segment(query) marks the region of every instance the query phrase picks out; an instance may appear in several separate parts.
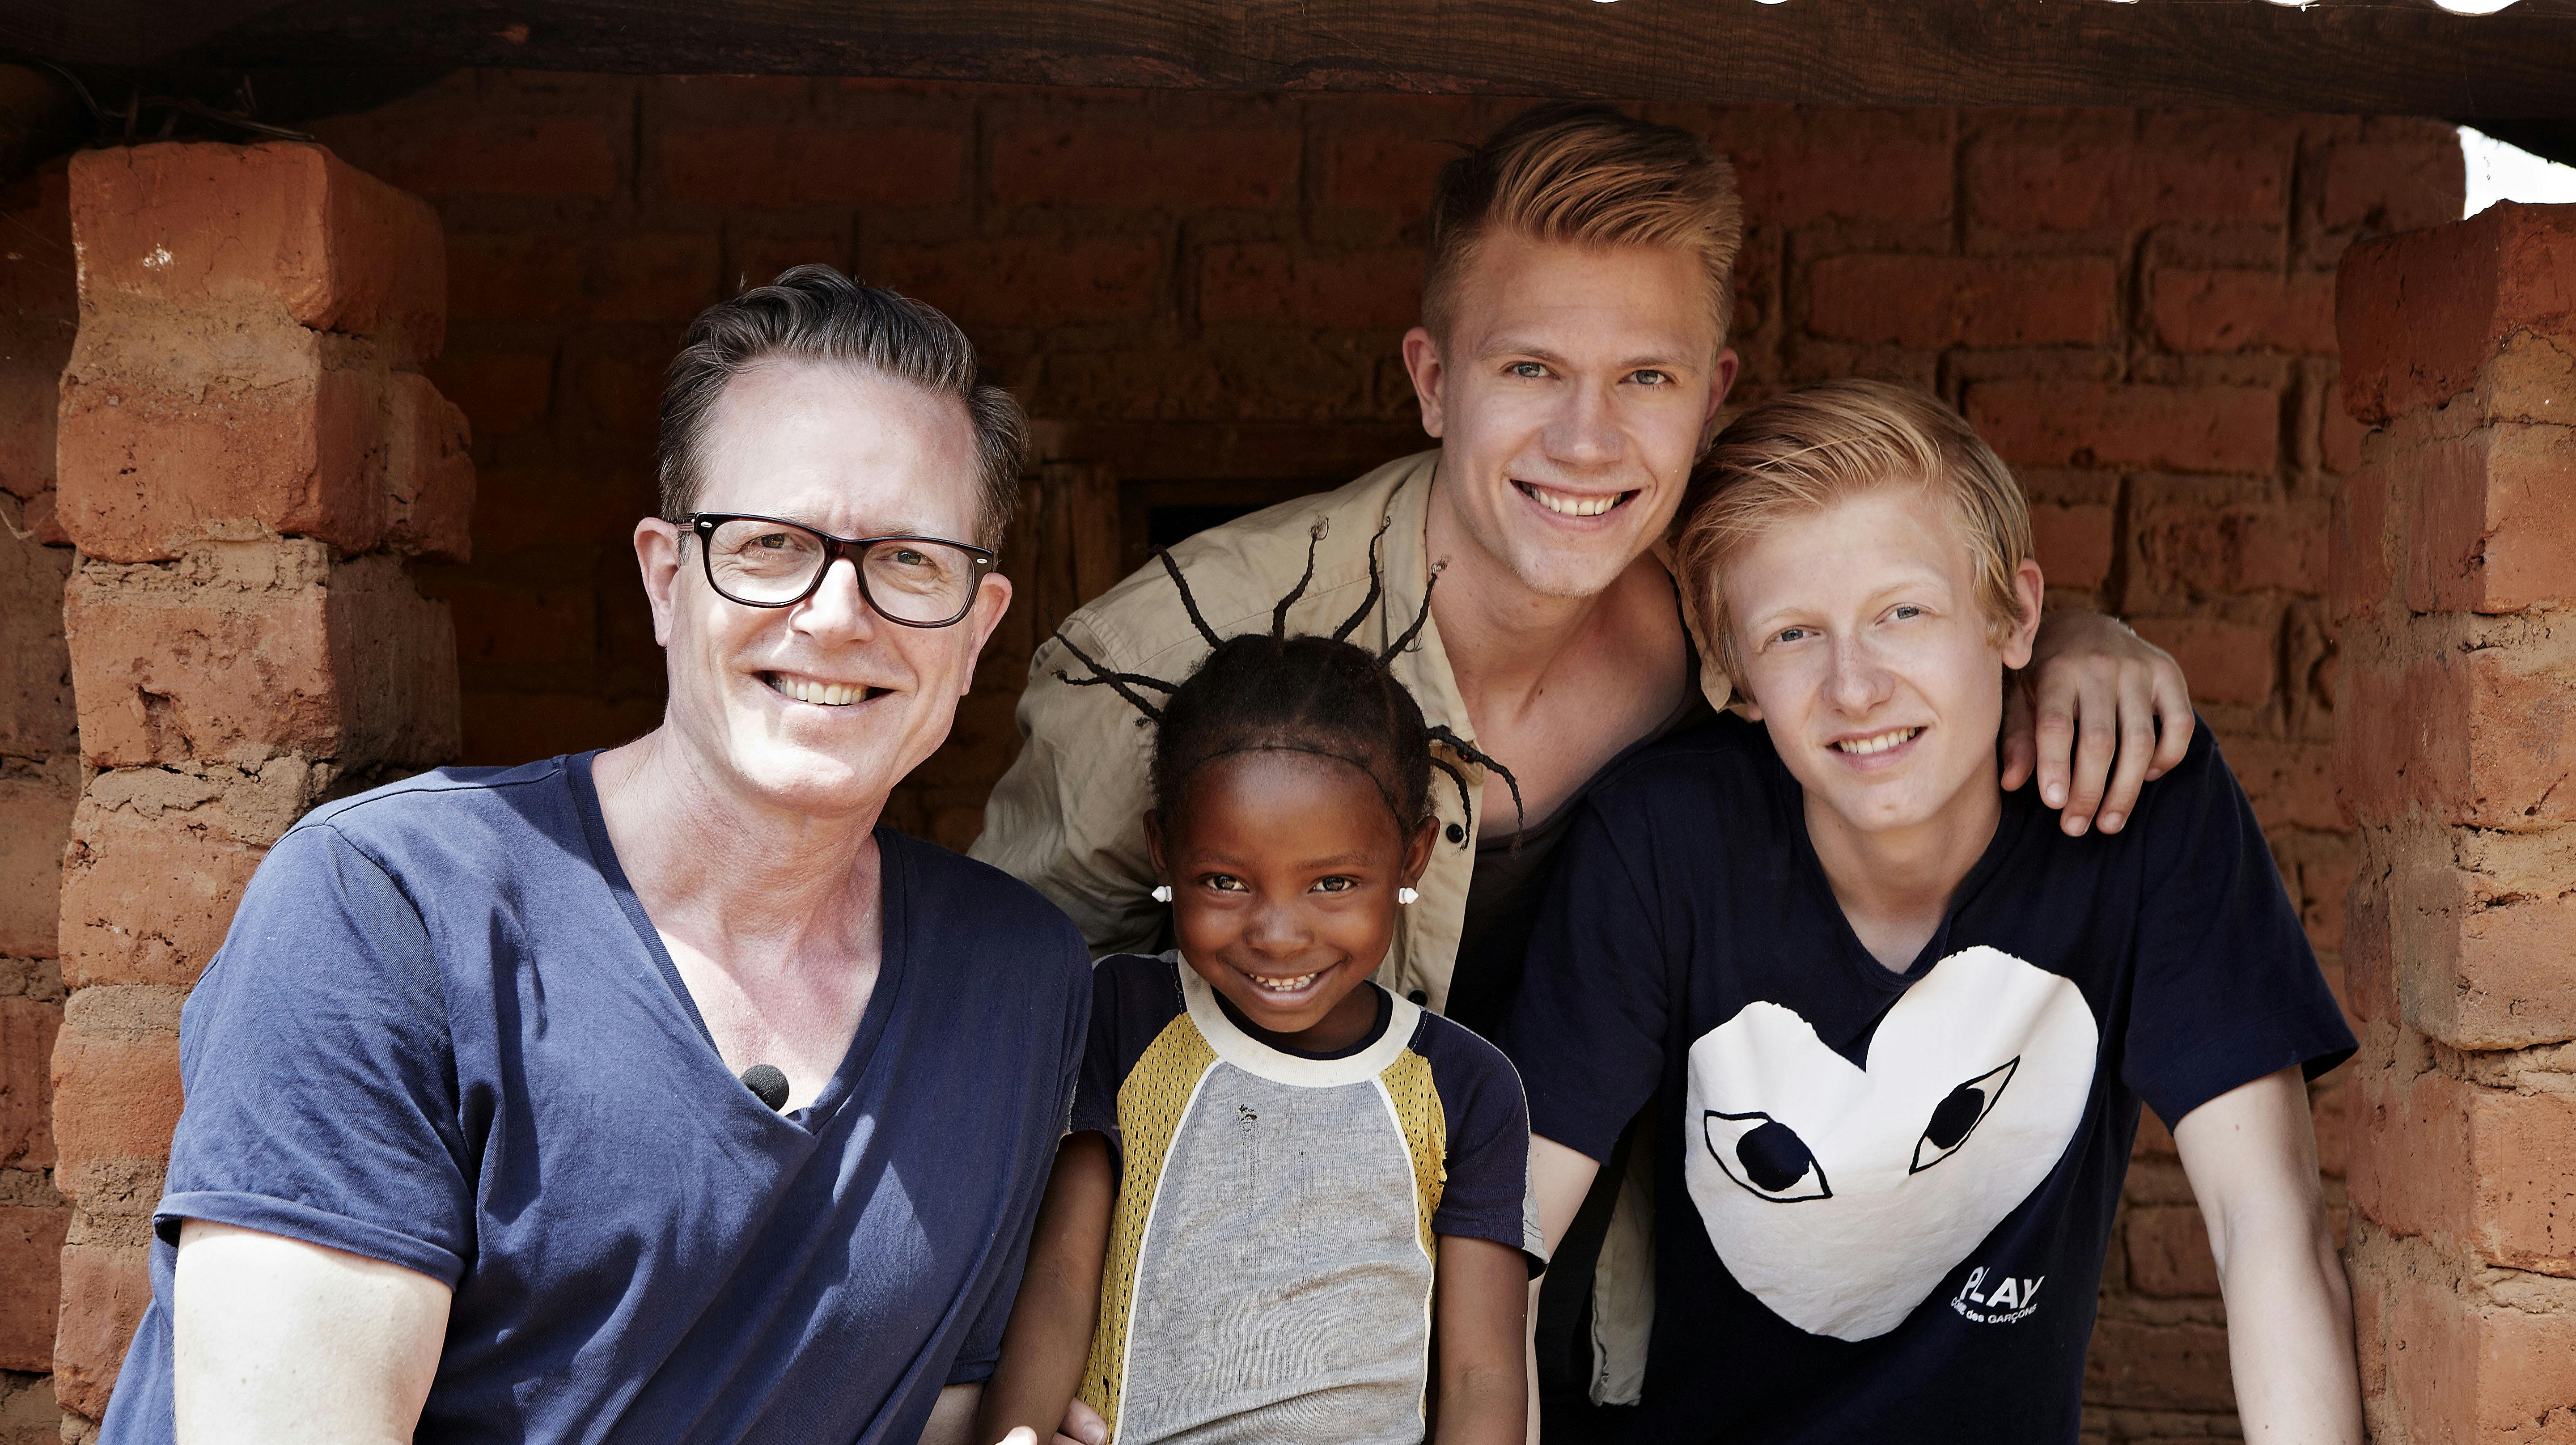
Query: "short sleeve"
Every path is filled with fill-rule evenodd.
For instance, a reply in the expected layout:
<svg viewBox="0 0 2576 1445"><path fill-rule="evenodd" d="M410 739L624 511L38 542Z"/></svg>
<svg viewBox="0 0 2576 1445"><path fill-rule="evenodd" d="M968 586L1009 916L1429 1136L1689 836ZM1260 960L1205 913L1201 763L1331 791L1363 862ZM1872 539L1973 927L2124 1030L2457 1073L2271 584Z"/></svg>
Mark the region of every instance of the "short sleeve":
<svg viewBox="0 0 2576 1445"><path fill-rule="evenodd" d="M1650 1098L1661 1076L1666 1040L1670 963L1650 826L1614 826L1609 813L1621 800L1595 795L1573 824L1530 942L1522 985L1501 1029L1501 1044L1527 1091L1530 1131L1598 1160L1606 1160L1623 1130Z"/></svg>
<svg viewBox="0 0 2576 1445"><path fill-rule="evenodd" d="M1499 1050L1464 1028L1435 1017L1425 1017L1419 1044L1429 1063L1446 1124L1447 1148L1441 1197L1432 1219L1433 1233L1487 1239L1525 1252L1534 1275L1544 1266L1545 1252L1530 1205L1528 1112L1517 1073Z"/></svg>
<svg viewBox="0 0 2576 1445"><path fill-rule="evenodd" d="M1068 1132L1097 1131L1106 1137L1114 1161L1123 1160L1123 1142L1118 1119L1118 1093L1128 1073L1170 1020L1185 1011L1173 958L1145 955L1118 955L1100 960L1092 969L1092 998L1087 1041L1075 1092Z"/></svg>
<svg viewBox="0 0 2576 1445"><path fill-rule="evenodd" d="M459 1115L452 1046L438 969L421 915L382 869L327 823L291 830L264 859L247 890L221 950L183 1008L181 1058L185 1102L155 1227L173 1244L182 1219L199 1219L267 1232L392 1263L454 1286L474 1252L471 1171Z"/></svg>
<svg viewBox="0 0 2576 1445"><path fill-rule="evenodd" d="M2220 1094L2295 1064L2313 1079L2352 1054L2354 1038L2323 977L2248 801L2202 721L2183 764L2147 790L2135 826L2142 828L2143 872L2131 1015L2122 1078L2169 1125Z"/></svg>

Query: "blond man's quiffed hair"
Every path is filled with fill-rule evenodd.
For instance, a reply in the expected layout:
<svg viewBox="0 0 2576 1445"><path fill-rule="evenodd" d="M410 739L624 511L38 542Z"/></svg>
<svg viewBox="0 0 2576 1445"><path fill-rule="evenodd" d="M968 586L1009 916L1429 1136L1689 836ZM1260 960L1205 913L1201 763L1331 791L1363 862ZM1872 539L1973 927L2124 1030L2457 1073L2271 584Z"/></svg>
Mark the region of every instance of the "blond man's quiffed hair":
<svg viewBox="0 0 2576 1445"><path fill-rule="evenodd" d="M2015 580L2020 566L2033 552L2027 501L2005 464L1955 410L1923 390L1883 382L1857 379L1828 382L1788 393L1751 408L1721 431L1695 471L1680 512L1674 556L1685 599L1705 639L1717 647L1730 678L1742 682L1742 664L1721 584L1726 557L1738 547L1789 517L1820 511L1851 496L1889 485L1929 486L1947 502L1974 557L1976 597L1999 640L2024 620Z"/></svg>
<svg viewBox="0 0 2576 1445"><path fill-rule="evenodd" d="M1458 285L1483 240L1498 230L1545 242L1587 245L1658 245L1692 250L1702 259L1720 346L1732 320L1732 274L1744 230L1733 170L1700 136L1680 127L1646 123L1599 103L1548 103L1521 113L1472 151L1444 166L1435 185L1423 299L1424 325L1445 341Z"/></svg>

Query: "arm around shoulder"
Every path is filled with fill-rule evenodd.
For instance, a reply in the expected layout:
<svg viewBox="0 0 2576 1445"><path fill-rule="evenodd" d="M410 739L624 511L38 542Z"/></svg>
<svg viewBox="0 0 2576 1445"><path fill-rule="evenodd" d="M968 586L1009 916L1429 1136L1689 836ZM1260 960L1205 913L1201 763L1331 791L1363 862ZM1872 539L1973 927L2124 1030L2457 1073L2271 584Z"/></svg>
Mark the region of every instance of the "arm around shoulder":
<svg viewBox="0 0 2576 1445"><path fill-rule="evenodd" d="M2227 1310L2229 1350L2241 1421L2247 1441L2361 1445L2362 1417L2349 1285L2326 1218L2303 1072L2292 1066L2233 1089L2184 1114L2172 1131L2206 1223Z"/></svg>
<svg viewBox="0 0 2576 1445"><path fill-rule="evenodd" d="M175 1415L179 1445L253 1445L286 1438L392 1445L411 1440L440 1360L451 1299L449 1286L401 1266L253 1230L193 1220L182 1225L172 1297Z"/></svg>

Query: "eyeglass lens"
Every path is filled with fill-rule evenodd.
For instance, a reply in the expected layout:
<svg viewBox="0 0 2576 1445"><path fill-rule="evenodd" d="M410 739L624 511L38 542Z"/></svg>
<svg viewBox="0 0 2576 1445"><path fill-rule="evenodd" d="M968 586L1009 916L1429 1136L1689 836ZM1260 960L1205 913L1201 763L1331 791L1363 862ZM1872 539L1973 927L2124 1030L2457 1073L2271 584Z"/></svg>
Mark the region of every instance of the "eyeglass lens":
<svg viewBox="0 0 2576 1445"><path fill-rule="evenodd" d="M772 521L737 519L718 524L706 543L709 574L718 591L737 601L755 605L778 605L804 596L829 553L823 539L802 528ZM871 544L859 560L864 590L874 608L899 621L934 624L949 622L965 611L972 598L977 578L971 554L958 547L933 541L889 540Z"/></svg>

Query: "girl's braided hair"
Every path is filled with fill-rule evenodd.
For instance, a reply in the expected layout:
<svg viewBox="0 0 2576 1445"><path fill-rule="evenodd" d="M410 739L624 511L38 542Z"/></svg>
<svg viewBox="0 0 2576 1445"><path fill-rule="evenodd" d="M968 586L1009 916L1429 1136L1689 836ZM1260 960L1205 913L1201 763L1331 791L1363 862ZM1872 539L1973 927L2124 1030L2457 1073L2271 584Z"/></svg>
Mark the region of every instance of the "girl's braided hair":
<svg viewBox="0 0 2576 1445"><path fill-rule="evenodd" d="M1202 614L1184 576L1167 550L1155 554L1175 585L1185 612L1212 650L1180 684L1105 668L1058 630L1054 636L1092 675L1076 679L1060 669L1053 675L1073 686L1108 686L1157 725L1153 780L1155 805L1166 819L1176 819L1188 781L1198 769L1224 755L1257 750L1297 751L1338 759L1358 768L1375 784L1404 834L1431 816L1430 776L1436 768L1454 783L1472 829L1472 803L1463 773L1431 750L1434 742L1504 778L1519 811L1520 791L1510 771L1443 726L1427 726L1417 702L1390 671L1390 660L1413 644L1429 616L1429 586L1414 620L1384 651L1374 653L1347 640L1384 595L1378 548L1385 527L1369 543L1369 590L1359 607L1328 636L1287 634L1287 616L1313 579L1316 547L1326 530L1320 521L1311 532L1306 571L1274 608L1270 630L1220 638ZM1148 691L1166 695L1159 705L1145 696Z"/></svg>

